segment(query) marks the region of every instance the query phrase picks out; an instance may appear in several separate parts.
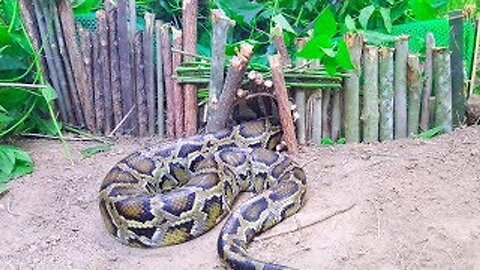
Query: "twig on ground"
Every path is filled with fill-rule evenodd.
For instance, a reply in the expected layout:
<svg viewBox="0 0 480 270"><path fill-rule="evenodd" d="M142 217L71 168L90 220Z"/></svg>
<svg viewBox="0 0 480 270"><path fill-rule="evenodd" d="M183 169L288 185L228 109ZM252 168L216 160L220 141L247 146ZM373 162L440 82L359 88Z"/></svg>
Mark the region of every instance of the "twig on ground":
<svg viewBox="0 0 480 270"><path fill-rule="evenodd" d="M121 120L108 136L109 137L113 137L113 136L121 127L125 122L130 115L133 111L135 109L136 105L133 105L129 111L127 113Z"/></svg>

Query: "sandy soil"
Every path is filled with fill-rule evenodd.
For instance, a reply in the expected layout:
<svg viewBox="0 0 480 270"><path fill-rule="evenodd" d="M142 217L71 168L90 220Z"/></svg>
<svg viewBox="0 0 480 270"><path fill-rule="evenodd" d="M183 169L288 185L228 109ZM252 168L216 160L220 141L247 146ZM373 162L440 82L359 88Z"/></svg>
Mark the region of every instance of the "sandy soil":
<svg viewBox="0 0 480 270"><path fill-rule="evenodd" d="M304 210L258 238L248 250L258 258L284 264L300 269L480 269L480 127L471 127L431 140L402 140L384 143L315 148L305 147L297 159L300 164L305 164L308 178L308 200ZM93 143L73 142L75 165L71 165L64 157L59 142L42 140L23 140L16 143L31 153L37 167L35 173L13 182L9 193L0 199L0 269L141 269L221 269L215 246L220 226L198 239L176 246L150 250L132 248L121 245L107 235L100 218L97 204L96 193L102 178L113 164L126 154L140 147L157 143L157 139L143 140L120 140L113 150L82 160L77 151Z"/></svg>

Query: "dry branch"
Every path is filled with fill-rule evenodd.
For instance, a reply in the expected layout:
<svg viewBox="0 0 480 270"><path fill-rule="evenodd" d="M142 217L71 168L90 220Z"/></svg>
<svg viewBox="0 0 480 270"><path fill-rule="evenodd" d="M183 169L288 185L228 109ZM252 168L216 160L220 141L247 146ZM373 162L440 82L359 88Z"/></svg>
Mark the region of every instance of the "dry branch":
<svg viewBox="0 0 480 270"><path fill-rule="evenodd" d="M100 59L100 52L101 48L97 31L92 34L92 43L93 47L92 56L93 74L94 90L94 100L95 112L96 126L97 132L105 132L105 108L103 86L102 65Z"/></svg>
<svg viewBox="0 0 480 270"><path fill-rule="evenodd" d="M143 32L139 32L135 34L134 43L134 52L135 74L135 81L136 103L138 115L137 114L139 135L143 137L148 135L148 113L146 92L145 85L145 76L144 53L144 47L142 43L143 39Z"/></svg>
<svg viewBox="0 0 480 270"><path fill-rule="evenodd" d="M283 35L283 31L281 27L277 25L272 30L271 35L276 48L281 57L282 65L284 67L291 67L292 63L285 43Z"/></svg>
<svg viewBox="0 0 480 270"><path fill-rule="evenodd" d="M109 33L107 17L107 13L103 10L96 11L97 23L97 34L99 45L99 50L98 59L101 73L102 81L102 91L105 117L104 128L105 134L109 134L113 128L113 113L112 94L110 82L110 70L109 47Z"/></svg>
<svg viewBox="0 0 480 270"><path fill-rule="evenodd" d="M118 44L117 23L117 11L115 7L110 7L107 11L107 17L109 32L109 40L110 62L110 82L112 97L112 102L114 121L115 126L118 126L123 117L122 106L122 96L120 72L119 55Z"/></svg>
<svg viewBox="0 0 480 270"><path fill-rule="evenodd" d="M155 101L156 97L155 92L155 78L153 46L153 37L155 18L154 14L149 13L145 13L145 28L143 36L143 57L144 67L145 87L147 107L148 119L148 135L155 135L155 127L156 105L157 105Z"/></svg>
<svg viewBox="0 0 480 270"><path fill-rule="evenodd" d="M94 87L93 74L92 53L93 49L91 39L91 32L87 31L82 28L79 28L79 35L83 61L82 65L85 71L85 87L91 91L87 96L82 96L82 105L84 109L86 123L90 131L96 132L96 124L94 106Z"/></svg>
<svg viewBox="0 0 480 270"><path fill-rule="evenodd" d="M163 66L162 43L161 33L162 25L162 21L156 21L155 26L156 46L155 51L156 49L156 75L157 81L156 85L157 87L156 91L157 95L157 113L156 117L157 121L157 131L159 135L163 137L165 134L165 118L164 109L165 99L164 77Z"/></svg>
<svg viewBox="0 0 480 270"><path fill-rule="evenodd" d="M173 88L173 92L175 119L175 137L180 138L185 136L184 117L184 98L183 87L179 82L174 82ZM183 42L183 32L173 27L172 28L172 48L174 49L181 50ZM172 54L172 69L175 70L181 64L182 60L182 54L177 52Z"/></svg>
<svg viewBox="0 0 480 270"><path fill-rule="evenodd" d="M165 92L167 108L167 119L166 123L167 129L167 138L175 138L175 107L173 95L174 95L174 82L172 79L173 72L172 67L172 56L170 34L170 25L164 24L161 30L161 44L163 60L163 69L165 84Z"/></svg>

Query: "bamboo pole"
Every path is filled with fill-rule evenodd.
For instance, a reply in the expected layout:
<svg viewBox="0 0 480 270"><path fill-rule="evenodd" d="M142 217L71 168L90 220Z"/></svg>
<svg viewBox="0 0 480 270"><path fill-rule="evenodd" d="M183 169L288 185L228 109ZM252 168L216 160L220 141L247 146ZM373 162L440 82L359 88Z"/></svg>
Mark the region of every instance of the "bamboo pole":
<svg viewBox="0 0 480 270"><path fill-rule="evenodd" d="M429 128L434 128L435 123L436 105L436 100L435 96L431 96L430 98L429 96L428 110L429 108Z"/></svg>
<svg viewBox="0 0 480 270"><path fill-rule="evenodd" d="M197 28L198 6L198 0L184 0L183 3L183 50L188 53L184 57L185 61L193 60L195 58L189 54L196 54L197 36ZM184 87L184 97L185 101L184 106L184 131L186 136L191 136L197 133L198 106L197 95L197 86L194 84L186 84Z"/></svg>
<svg viewBox="0 0 480 270"><path fill-rule="evenodd" d="M378 98L379 94L378 83L378 48L375 46L365 46L363 50L364 73L363 96L363 110L362 114L363 124L363 142L371 142L378 141L379 137L379 115Z"/></svg>
<svg viewBox="0 0 480 270"><path fill-rule="evenodd" d="M97 31L92 34L92 43L93 47L92 56L93 71L94 91L94 98L95 112L96 126L97 132L103 133L105 130L105 107L104 96L102 66L100 58L101 48L100 39Z"/></svg>
<svg viewBox="0 0 480 270"><path fill-rule="evenodd" d="M102 83L102 91L104 110L104 130L105 134L110 134L113 129L113 114L112 93L110 83L110 70L109 47L109 32L107 19L107 15L105 10L99 10L96 12L97 22L97 36L99 40L99 46L98 59L101 73Z"/></svg>
<svg viewBox="0 0 480 270"><path fill-rule="evenodd" d="M238 89L244 77L245 72L253 51L253 46L245 43L240 46L240 49L236 56L231 59L229 68L223 89L218 101L214 103L212 103L210 108L211 112L206 127L206 132L211 133L222 129L226 127L227 121L231 114L234 101Z"/></svg>
<svg viewBox="0 0 480 270"><path fill-rule="evenodd" d="M398 139L402 138L406 138L408 133L407 126L407 93L406 89L407 81L407 69L408 47L408 36L401 36L396 40L395 49L395 61L394 68L395 72L394 83L394 89L395 95L394 102L395 110L394 108L395 118L394 126L395 130L395 138Z"/></svg>
<svg viewBox="0 0 480 270"><path fill-rule="evenodd" d="M139 32L135 34L134 43L134 52L135 74L135 81L136 103L138 114L138 125L139 135L142 137L149 135L148 117L148 113L147 96L145 86L146 86L144 52L143 40L144 38L143 32Z"/></svg>
<svg viewBox="0 0 480 270"><path fill-rule="evenodd" d="M155 24L156 48L155 47L156 53L156 69L157 87L156 91L157 95L157 113L156 117L157 121L157 132L161 137L165 137L165 116L164 112L165 96L164 77L163 66L162 43L161 32L162 26L162 22L158 20Z"/></svg>
<svg viewBox="0 0 480 270"><path fill-rule="evenodd" d="M175 117L175 134L176 138L180 138L185 136L184 115L184 98L183 87L179 82L174 82L173 93ZM181 50L183 45L183 31L172 27L172 48L174 49ZM181 65L182 59L182 54L178 53L172 53L172 69L175 71L177 67Z"/></svg>
<svg viewBox="0 0 480 270"><path fill-rule="evenodd" d="M291 109L282 69L282 63L281 56L278 54L269 57L269 62L272 74L272 79L274 87L274 91L277 101L280 119L282 127L283 133L283 139L285 143L290 154L297 154L299 150L298 149L298 145L295 134L295 130L293 121L291 113Z"/></svg>
<svg viewBox="0 0 480 270"><path fill-rule="evenodd" d="M76 85L76 89L78 94L85 118L86 126L93 130L95 124L93 115L94 115L93 107L87 97L92 95L92 88L89 88L87 84L87 71L82 63L82 53L77 42L76 27L72 8L69 1L58 1L58 11L62 26L63 34L65 38L66 47L68 52L69 58L71 61L73 74Z"/></svg>
<svg viewBox="0 0 480 270"><path fill-rule="evenodd" d="M172 79L173 72L172 67L172 56L170 34L170 25L164 24L161 30L161 41L163 61L163 66L165 86L165 92L167 108L167 119L166 123L167 127L167 137L172 139L175 138L175 105L174 103L175 99L173 98L174 94L174 82Z"/></svg>
<svg viewBox="0 0 480 270"><path fill-rule="evenodd" d="M130 43L132 50L134 45L136 34L136 28L137 18L136 13L137 15L136 8L136 1L134 0L125 0L128 1L128 9L127 13L129 25L128 23L128 32Z"/></svg>
<svg viewBox="0 0 480 270"><path fill-rule="evenodd" d="M349 33L344 37L349 48L352 63L356 69L347 72L349 76L345 80L344 111L345 137L347 143L356 143L360 142L360 97L359 93L360 85L361 63L363 42L363 35L358 33Z"/></svg>
<svg viewBox="0 0 480 270"><path fill-rule="evenodd" d="M296 121L296 128L298 143L302 145L306 144L306 93L305 89L297 88L294 91L294 98L297 111L299 117ZM307 41L307 38L299 38L296 41L297 52L301 50ZM307 60L301 58L297 58L296 62L296 66L299 67L303 66L307 64Z"/></svg>
<svg viewBox="0 0 480 270"><path fill-rule="evenodd" d="M464 19L463 10L456 10L449 13L450 37L450 43L449 48L451 52L450 60L451 64L452 99L452 117L453 125L457 127L465 123L465 104L466 102L464 90L465 84L465 67L463 57L464 59Z"/></svg>
<svg viewBox="0 0 480 270"><path fill-rule="evenodd" d="M113 122L115 127L119 125L122 120L123 116L122 107L123 109L122 100L122 94L120 72L119 54L118 45L117 22L117 9L111 5L107 9L107 18L109 33L109 41L110 63L110 81L112 100L113 118Z"/></svg>
<svg viewBox="0 0 480 270"><path fill-rule="evenodd" d="M292 63L285 43L283 35L283 31L281 27L277 25L273 28L272 29L271 36L272 38L278 53L280 54L282 62L282 66L285 67L291 67Z"/></svg>
<svg viewBox="0 0 480 270"><path fill-rule="evenodd" d="M331 130L332 137L330 138L335 141L336 141L340 138L341 134L342 122L342 91L344 90L338 89L336 90L332 90L333 94L332 97Z"/></svg>
<svg viewBox="0 0 480 270"><path fill-rule="evenodd" d="M309 106L309 111L311 115L311 120L306 123L311 122L311 139L314 145L321 146L322 142L323 115L322 114L323 93L321 88L316 88L314 93L311 94L308 100ZM315 60L310 66L314 68L318 68L320 64L318 60Z"/></svg>
<svg viewBox="0 0 480 270"><path fill-rule="evenodd" d="M383 47L379 49L379 107L380 113L379 136L380 141L393 140L394 136L394 93L393 89L394 79L394 49Z"/></svg>
<svg viewBox="0 0 480 270"><path fill-rule="evenodd" d="M90 90L91 93L89 95L82 97L82 105L84 109L85 114L85 118L88 128L91 132L96 133L96 123L94 107L94 90L95 88L93 78L93 65L92 60L93 58L92 53L93 49L91 39L91 33L83 28L79 28L79 32L80 48L82 52L82 61L83 69L85 72L85 87Z"/></svg>
<svg viewBox="0 0 480 270"><path fill-rule="evenodd" d="M418 134L419 126L420 110L423 78L422 72L418 55L409 55L408 60L408 70L407 74L408 82L408 132L409 136L416 135Z"/></svg>
<svg viewBox="0 0 480 270"><path fill-rule="evenodd" d="M127 0L117 0L117 26L118 48L120 71L120 80L122 99L122 115L126 115L134 105L134 83L132 80L131 56L132 52L130 45L127 9ZM135 129L135 121L134 117L130 117L125 120L124 131L130 131ZM136 115L135 108L134 111L131 115Z"/></svg>
<svg viewBox="0 0 480 270"><path fill-rule="evenodd" d="M433 70L432 55L432 50L435 46L435 42L434 35L430 32L426 34L426 51L425 56L424 79L424 87L422 99L421 112L420 129L424 131L429 130L429 99L432 94L433 78L432 74Z"/></svg>
<svg viewBox="0 0 480 270"><path fill-rule="evenodd" d="M332 94L332 90L330 89L323 89L322 92L323 97L322 98L322 138L332 138L331 131L331 108Z"/></svg>
<svg viewBox="0 0 480 270"><path fill-rule="evenodd" d="M451 79L452 81L450 66L450 52L445 48L433 48L433 78L435 93L436 102L435 115L435 126L443 126L446 133L452 132L452 90Z"/></svg>
<svg viewBox="0 0 480 270"><path fill-rule="evenodd" d="M147 104L148 122L148 131L149 135L154 135L156 131L156 121L155 117L156 115L155 88L155 74L154 65L153 42L153 36L155 19L155 15L150 13L145 13L145 28L143 36L144 68L145 84L146 100Z"/></svg>

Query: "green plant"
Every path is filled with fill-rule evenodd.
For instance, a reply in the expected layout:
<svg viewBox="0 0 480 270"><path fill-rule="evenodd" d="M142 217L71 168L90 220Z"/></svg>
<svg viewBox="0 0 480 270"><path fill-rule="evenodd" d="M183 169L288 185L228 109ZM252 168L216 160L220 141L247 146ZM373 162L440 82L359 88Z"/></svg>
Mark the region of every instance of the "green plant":
<svg viewBox="0 0 480 270"><path fill-rule="evenodd" d="M13 146L7 145L0 145L0 195L8 190L7 183L13 179L20 176L31 173L34 167L33 163L31 159L27 153Z"/></svg>

